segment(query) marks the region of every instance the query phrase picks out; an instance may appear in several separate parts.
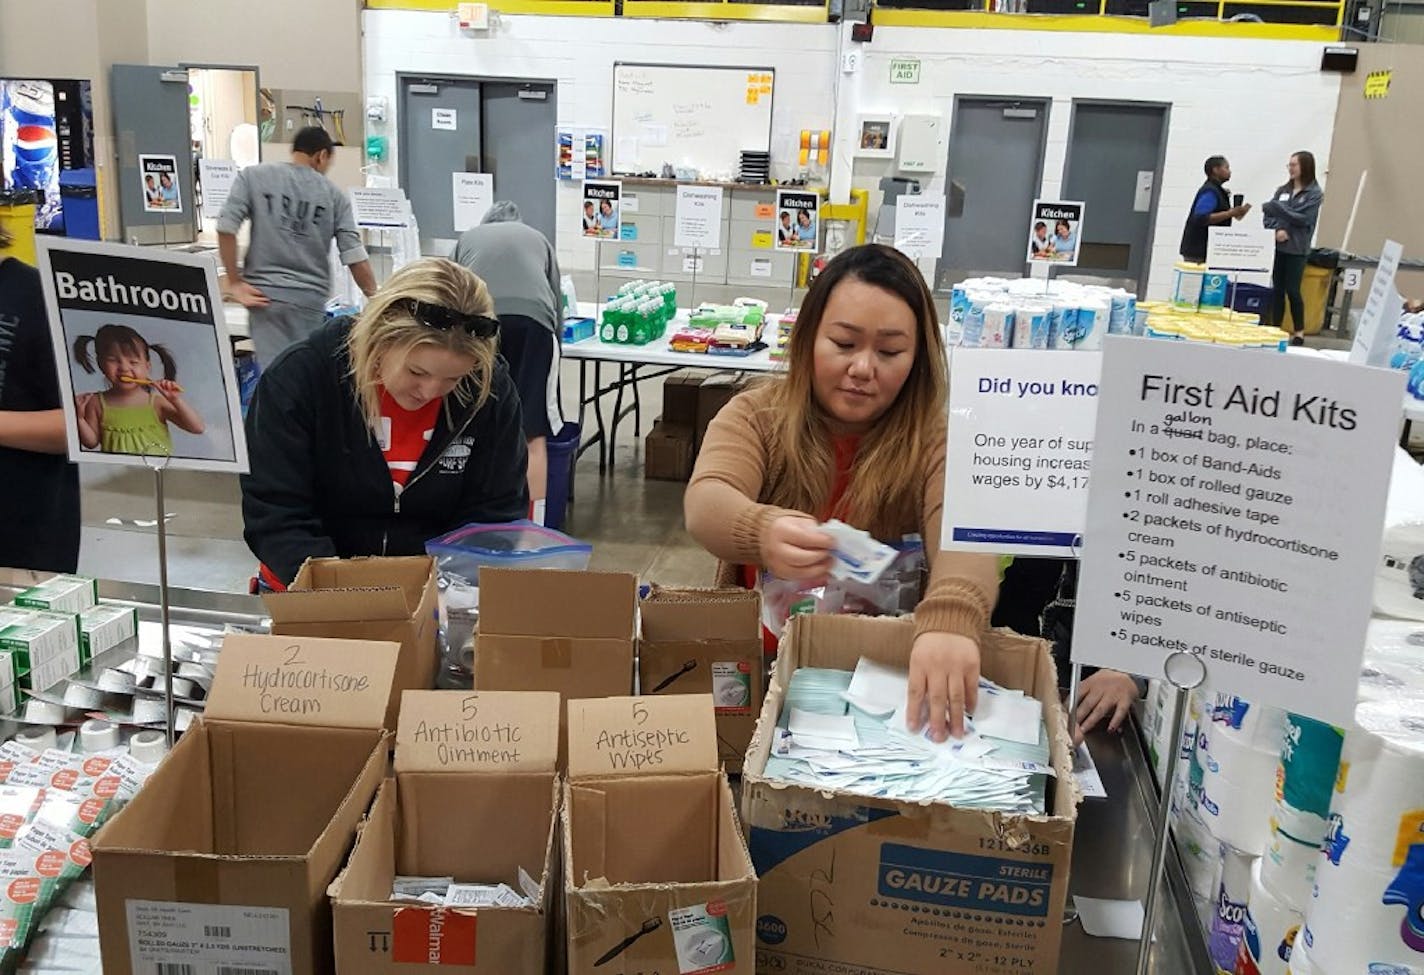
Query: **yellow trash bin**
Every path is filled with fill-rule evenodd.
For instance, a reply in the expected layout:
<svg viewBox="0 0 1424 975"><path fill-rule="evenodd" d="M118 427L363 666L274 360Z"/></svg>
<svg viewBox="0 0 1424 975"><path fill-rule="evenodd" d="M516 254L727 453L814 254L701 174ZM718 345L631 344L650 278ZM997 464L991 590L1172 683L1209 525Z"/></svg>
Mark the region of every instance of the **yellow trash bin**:
<svg viewBox="0 0 1424 975"><path fill-rule="evenodd" d="M12 240L5 253L33 266L37 263L35 237L36 200L33 193L26 191L9 193L0 192L0 226Z"/></svg>
<svg viewBox="0 0 1424 975"><path fill-rule="evenodd" d="M1334 269L1308 264L1304 272L1302 284L1302 296L1304 304L1305 326L1303 330L1305 334L1314 335L1322 331L1327 300ZM1294 329L1293 316L1287 301L1281 329L1290 334Z"/></svg>

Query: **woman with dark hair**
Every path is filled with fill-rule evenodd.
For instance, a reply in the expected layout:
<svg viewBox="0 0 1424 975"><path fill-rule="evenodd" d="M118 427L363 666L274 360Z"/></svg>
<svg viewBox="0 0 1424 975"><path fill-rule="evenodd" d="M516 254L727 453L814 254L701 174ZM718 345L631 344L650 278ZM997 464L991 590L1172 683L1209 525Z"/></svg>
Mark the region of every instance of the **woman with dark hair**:
<svg viewBox="0 0 1424 975"><path fill-rule="evenodd" d="M827 578L834 544L819 524L835 517L886 541L919 533L930 565L930 580L915 610L916 637L907 663L910 674L908 716L912 727L927 726L934 741L963 734L965 711L975 708L980 666L979 639L986 629L998 588L998 561L994 556L940 551L946 443L946 356L931 293L912 261L894 248L872 244L849 249L831 260L812 285L791 334L786 377L739 394L712 420L684 501L687 531L727 567L761 567L781 579L800 582Z"/></svg>
<svg viewBox="0 0 1424 975"><path fill-rule="evenodd" d="M1315 157L1307 150L1291 155L1288 165L1289 181L1278 188L1262 208L1265 227L1274 230L1277 245L1272 277L1274 291L1270 323L1279 328L1283 326L1286 303L1289 302L1293 325L1292 345L1304 345L1305 317L1301 286L1324 194L1316 180Z"/></svg>

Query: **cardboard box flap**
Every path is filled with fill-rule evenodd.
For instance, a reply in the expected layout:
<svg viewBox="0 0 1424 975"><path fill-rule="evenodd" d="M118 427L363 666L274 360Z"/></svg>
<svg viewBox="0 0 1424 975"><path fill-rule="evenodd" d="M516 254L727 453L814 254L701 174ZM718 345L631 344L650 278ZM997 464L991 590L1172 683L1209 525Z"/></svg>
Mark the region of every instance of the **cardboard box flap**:
<svg viewBox="0 0 1424 975"><path fill-rule="evenodd" d="M225 638L206 708L207 719L343 728L378 729L382 727L401 645L391 642L325 639L305 637L232 634Z"/></svg>
<svg viewBox="0 0 1424 975"><path fill-rule="evenodd" d="M613 776L674 774L718 770L718 751L712 695L705 694L572 700L568 702L568 748L571 779Z"/></svg>
<svg viewBox="0 0 1424 975"><path fill-rule="evenodd" d="M522 570L483 568L480 573L481 632L500 635L581 638L632 639L637 599L637 578L632 574L565 571L548 569Z"/></svg>
<svg viewBox="0 0 1424 975"><path fill-rule="evenodd" d="M314 623L332 620L406 620L419 606L426 583L433 571L433 559L424 556L398 558L376 557L349 559L307 559L287 592L263 594L263 602L276 624Z"/></svg>
<svg viewBox="0 0 1424 975"><path fill-rule="evenodd" d="M757 592L740 589L714 589L668 588L654 586L640 606L642 637L648 641L761 641L760 602Z"/></svg>
<svg viewBox="0 0 1424 975"><path fill-rule="evenodd" d="M560 694L553 692L482 692L453 690L449 691L406 691L402 697L395 758L396 772L552 772L556 769L558 755Z"/></svg>

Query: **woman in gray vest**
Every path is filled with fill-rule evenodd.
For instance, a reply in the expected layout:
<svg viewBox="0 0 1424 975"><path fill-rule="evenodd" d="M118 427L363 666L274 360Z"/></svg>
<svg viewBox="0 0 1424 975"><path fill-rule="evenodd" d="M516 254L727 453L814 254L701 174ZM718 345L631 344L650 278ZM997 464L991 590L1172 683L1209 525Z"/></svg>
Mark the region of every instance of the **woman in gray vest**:
<svg viewBox="0 0 1424 975"><path fill-rule="evenodd" d="M1287 301L1290 308L1293 325L1292 345L1304 345L1305 315L1301 286L1324 194L1316 180L1315 158L1308 150L1291 155L1288 165L1289 181L1278 188L1262 208L1266 227L1275 231L1277 245L1272 277L1274 290L1270 323L1281 328Z"/></svg>

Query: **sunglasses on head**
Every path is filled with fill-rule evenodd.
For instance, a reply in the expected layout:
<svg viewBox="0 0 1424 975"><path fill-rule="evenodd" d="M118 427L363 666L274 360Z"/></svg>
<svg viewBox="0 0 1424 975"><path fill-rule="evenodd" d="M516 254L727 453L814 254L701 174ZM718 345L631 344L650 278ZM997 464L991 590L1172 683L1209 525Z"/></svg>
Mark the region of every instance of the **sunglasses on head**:
<svg viewBox="0 0 1424 975"><path fill-rule="evenodd" d="M427 327L443 331L448 331L458 328L475 337L485 339L493 338L499 331L499 322L497 318L483 315L467 314L448 307L412 299L403 299L400 304L410 315Z"/></svg>

